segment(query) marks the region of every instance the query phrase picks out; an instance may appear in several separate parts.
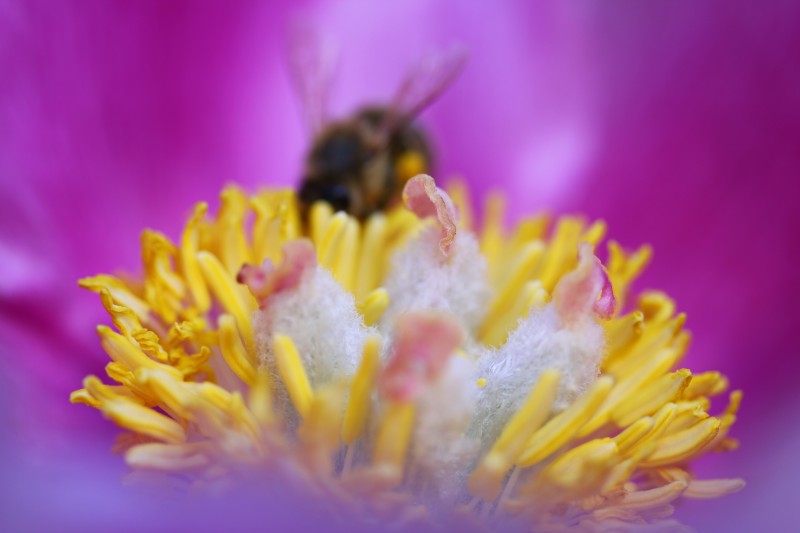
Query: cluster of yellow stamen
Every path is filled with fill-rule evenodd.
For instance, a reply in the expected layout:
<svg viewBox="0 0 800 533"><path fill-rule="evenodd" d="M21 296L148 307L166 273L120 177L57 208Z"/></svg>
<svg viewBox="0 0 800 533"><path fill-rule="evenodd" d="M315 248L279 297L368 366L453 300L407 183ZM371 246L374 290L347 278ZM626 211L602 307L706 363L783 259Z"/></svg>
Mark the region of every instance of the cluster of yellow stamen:
<svg viewBox="0 0 800 533"><path fill-rule="evenodd" d="M269 190L250 197L233 186L223 192L218 216L209 218L206 204L196 205L177 246L161 233L147 230L142 237L144 276L141 283L106 275L81 280L80 285L98 293L116 328L97 327L102 345L111 359L105 371L115 385L106 385L91 375L70 399L95 407L129 433L117 446L139 479L170 480L188 490L231 481L277 462L291 463L308 486L365 515L399 521L426 520L426 508L408 489L405 473L413 439L417 405L413 402L385 402L381 410L374 409L382 340L376 335L368 338L358 370L349 379L313 388L292 337L278 334L271 340L279 378L301 423L288 425L275 405L273 379L259 363L253 320L259 303L235 277L244 263L280 262L282 244L305 235L315 244L319 263L353 296L365 325L377 324L392 297L381 287L392 255L426 223L401 207L360 222L321 203L312 206L304 225L291 190ZM628 311L605 323L607 346L601 365L602 374L586 393L561 412L552 412L560 378L558 371L545 371L523 404L473 469L463 493L470 496L451 510L455 517L515 516L540 529L647 522L668 515L676 497L709 498L740 489L742 480L695 480L686 465L705 452L734 449L737 442L728 436L742 393L734 391L722 416L709 416L710 397L726 392L727 380L716 371L697 375L678 367L690 340L673 302L663 293L647 292ZM479 236L495 295L475 337L486 346L500 346L530 309L545 305L560 278L575 267L578 243L600 244L606 229L603 221L588 225L578 217L551 218L541 215L522 219L510 233L504 229L502 198L490 197ZM631 283L650 259L647 246L629 254L612 241L606 266L621 309ZM455 183L448 191L461 212L460 230L476 230L465 187ZM369 449L358 452L370 432Z"/></svg>

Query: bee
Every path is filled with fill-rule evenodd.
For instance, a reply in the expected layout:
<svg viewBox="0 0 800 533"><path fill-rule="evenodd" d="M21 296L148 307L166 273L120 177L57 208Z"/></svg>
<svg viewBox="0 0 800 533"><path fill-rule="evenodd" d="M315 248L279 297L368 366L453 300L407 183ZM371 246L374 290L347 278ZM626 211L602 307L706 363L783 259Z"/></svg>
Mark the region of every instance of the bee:
<svg viewBox="0 0 800 533"><path fill-rule="evenodd" d="M325 115L327 95L333 76L333 51L317 35L306 33L290 43L290 66L295 87L301 98L308 125L314 137L305 160L304 170L298 196L302 212L306 215L310 206L318 200L326 201L337 211L344 211L360 219L386 209L398 201L405 182L419 173L429 173L433 163L431 145L423 131L413 123L415 118L446 89L462 69L466 59L466 53L458 47L429 56L408 74L388 105L364 107L349 117L335 121L327 121Z"/></svg>

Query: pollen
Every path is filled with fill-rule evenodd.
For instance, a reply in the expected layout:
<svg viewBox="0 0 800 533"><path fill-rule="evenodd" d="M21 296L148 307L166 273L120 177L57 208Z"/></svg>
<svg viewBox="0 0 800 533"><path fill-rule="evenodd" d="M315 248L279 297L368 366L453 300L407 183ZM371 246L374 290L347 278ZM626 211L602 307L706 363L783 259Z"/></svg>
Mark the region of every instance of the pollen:
<svg viewBox="0 0 800 533"><path fill-rule="evenodd" d="M301 480L311 499L325 498L343 519L408 527L452 521L487 528L512 523L521 530L636 529L647 524L667 526L676 501L719 497L743 489L742 479L697 479L690 465L705 454L735 450L738 441L729 436L741 399L741 391L730 391L727 409L711 413L712 398L728 393L728 378L716 371L693 374L684 361L690 338L677 303L661 292L632 293L632 284L653 256L649 245L629 251L613 240L603 247L606 224L576 216L532 215L509 227L501 195L488 197L482 224L475 220L467 188L458 182L445 192L428 176L408 176L403 197L406 203L360 221L318 202L301 218L294 190L269 188L252 195L234 186L224 189L216 215L202 202L192 210L176 244L163 234L148 230L142 235L143 278L100 275L80 280L79 285L98 294L113 326L98 325L99 343L109 356L105 379L90 375L69 400L95 408L124 431L116 446L130 469L128 485L140 483L193 497L214 496L270 471ZM418 173L418 161L409 155L402 171Z"/></svg>

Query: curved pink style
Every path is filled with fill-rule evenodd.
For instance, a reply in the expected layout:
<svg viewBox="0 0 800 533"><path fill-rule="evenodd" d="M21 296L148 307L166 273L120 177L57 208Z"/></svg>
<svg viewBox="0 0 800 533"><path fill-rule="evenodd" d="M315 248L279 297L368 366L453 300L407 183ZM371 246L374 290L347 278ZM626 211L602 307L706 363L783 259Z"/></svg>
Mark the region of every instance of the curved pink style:
<svg viewBox="0 0 800 533"><path fill-rule="evenodd" d="M379 387L382 393L395 402L408 402L415 400L425 384L438 378L446 366L447 362L463 340L463 332L457 322L447 315L417 312L403 315L399 318L396 327L396 335L390 359L379 378Z"/></svg>
<svg viewBox="0 0 800 533"><path fill-rule="evenodd" d="M600 318L606 320L612 317L616 308L616 299L607 273L597 257L593 253L592 246L588 243L584 242L579 245L578 252L578 266L560 280L553 293L553 304L559 316L567 323L575 323L592 312Z"/></svg>
<svg viewBox="0 0 800 533"><path fill-rule="evenodd" d="M439 245L444 257L448 256L450 249L454 242L457 230L458 214L457 209L446 192L436 186L434 179L428 175L420 174L409 180L406 184L403 191L403 200L408 209L421 218L432 216L436 217L441 228L441 239Z"/></svg>
<svg viewBox="0 0 800 533"><path fill-rule="evenodd" d="M257 300L262 309L270 296L277 293L297 288L306 276L316 269L317 263L315 250L311 242L306 239L299 239L284 244L282 248L284 258L276 268L270 260L265 260L262 266L247 264L243 265L237 276L237 281L247 286L250 291Z"/></svg>

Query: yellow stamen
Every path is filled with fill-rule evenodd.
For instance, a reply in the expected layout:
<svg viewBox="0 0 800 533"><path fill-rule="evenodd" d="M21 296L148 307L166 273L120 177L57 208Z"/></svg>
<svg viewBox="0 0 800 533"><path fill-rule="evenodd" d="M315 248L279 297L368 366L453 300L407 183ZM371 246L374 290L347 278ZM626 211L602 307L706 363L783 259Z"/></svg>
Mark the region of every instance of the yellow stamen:
<svg viewBox="0 0 800 533"><path fill-rule="evenodd" d="M327 229L327 227L333 215L333 210L331 206L325 202L317 201L311 206L309 215L310 227L310 235L317 249L320 250L323 237Z"/></svg>
<svg viewBox="0 0 800 533"><path fill-rule="evenodd" d="M180 266L196 306L201 313L208 310L210 306L210 296L197 260L197 254L199 250L200 240L198 226L199 221L205 216L207 209L207 203L199 203L194 208L193 213L186 225L181 237L180 254Z"/></svg>
<svg viewBox="0 0 800 533"><path fill-rule="evenodd" d="M367 339L364 347L361 362L352 382L350 394L342 428L342 439L346 445L351 445L364 433L370 405L370 398L379 366L381 339L377 336L372 336Z"/></svg>
<svg viewBox="0 0 800 533"><path fill-rule="evenodd" d="M388 483L395 484L401 481L403 474L405 459L411 437L416 411L414 404L410 403L391 403L387 407L382 417L373 454L373 464Z"/></svg>
<svg viewBox="0 0 800 533"><path fill-rule="evenodd" d="M310 409L313 398L313 392L301 360L294 343L288 336L277 334L273 340L273 349L279 374L288 392L293 405L301 417L305 417Z"/></svg>
<svg viewBox="0 0 800 533"><path fill-rule="evenodd" d="M665 404L671 402L680 397L692 377L691 372L685 368L676 372L662 376L642 389L634 396L629 397L617 406L611 414L611 419L620 426L627 426L638 418L652 414Z"/></svg>
<svg viewBox="0 0 800 533"><path fill-rule="evenodd" d="M614 383L612 378L608 376L603 376L581 397L570 406L548 422L532 436L525 451L518 460L517 465L523 467L529 467L547 458L572 439L577 432L592 416L612 389Z"/></svg>
<svg viewBox="0 0 800 533"><path fill-rule="evenodd" d="M253 296L242 286L236 285L233 277L228 274L221 263L213 254L204 251L198 253L197 258L204 276L214 294L225 310L234 316L248 351L253 352L255 347L253 328L250 315L257 306Z"/></svg>
<svg viewBox="0 0 800 533"><path fill-rule="evenodd" d="M332 264L332 272L335 279L347 290L352 292L355 284L356 266L356 259L358 256L360 245L360 225L356 219L348 218L344 227L340 241L335 248L334 258Z"/></svg>
<svg viewBox="0 0 800 533"><path fill-rule="evenodd" d="M503 245L503 223L505 208L505 202L504 197L495 193L491 193L487 198L485 208L484 222L480 242L480 248L481 252L486 259L492 281L496 281L496 275L500 262Z"/></svg>
<svg viewBox="0 0 800 533"><path fill-rule="evenodd" d="M222 206L217 221L217 242L219 246L219 256L223 264L230 275L235 276L243 264L253 262L252 254L244 232L244 219L248 203L244 192L237 187L229 186L224 189L221 194Z"/></svg>
<svg viewBox="0 0 800 533"><path fill-rule="evenodd" d="M357 276L354 293L357 301L364 299L368 293L377 287L383 274L380 262L376 261L382 254L387 231L387 223L386 216L380 212L370 216L365 225L363 240L359 256L357 270Z"/></svg>
<svg viewBox="0 0 800 533"><path fill-rule="evenodd" d="M540 272L537 277L548 292L552 291L561 274L573 268L577 261L576 250L584 223L580 219L573 217L563 217L557 224L553 237L549 241L547 250Z"/></svg>
<svg viewBox="0 0 800 533"><path fill-rule="evenodd" d="M125 455L126 462L130 467L169 472L182 472L198 470L209 465L211 461L211 450L197 443L181 444L146 443L131 448Z"/></svg>
<svg viewBox="0 0 800 533"><path fill-rule="evenodd" d="M263 426L268 426L272 424L275 418L272 406L272 401L271 382L269 373L267 369L258 369L255 382L250 389L248 404L250 410L257 421Z"/></svg>
<svg viewBox="0 0 800 533"><path fill-rule="evenodd" d="M544 372L523 405L505 426L500 436L469 479L468 486L470 493L488 501L494 500L499 495L503 478L522 452L531 435L538 429L548 416L557 392L561 374L553 369Z"/></svg>
<svg viewBox="0 0 800 533"><path fill-rule="evenodd" d="M378 323L389 304L389 295L385 288L378 288L369 293L365 299L357 305L359 313L364 317L364 323L367 327Z"/></svg>
<svg viewBox="0 0 800 533"><path fill-rule="evenodd" d="M679 462L687 458L713 440L720 428L720 420L710 417L688 429L663 437L657 442L655 451L643 462L643 466L659 466Z"/></svg>
<svg viewBox="0 0 800 533"><path fill-rule="evenodd" d="M233 316L227 314L219 316L218 322L220 339L220 346L223 357L235 374L247 384L251 386L255 384L257 376L256 370L257 364L254 357L249 355L242 342Z"/></svg>

